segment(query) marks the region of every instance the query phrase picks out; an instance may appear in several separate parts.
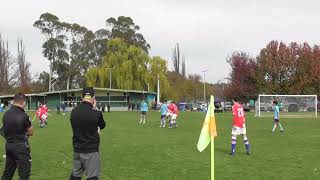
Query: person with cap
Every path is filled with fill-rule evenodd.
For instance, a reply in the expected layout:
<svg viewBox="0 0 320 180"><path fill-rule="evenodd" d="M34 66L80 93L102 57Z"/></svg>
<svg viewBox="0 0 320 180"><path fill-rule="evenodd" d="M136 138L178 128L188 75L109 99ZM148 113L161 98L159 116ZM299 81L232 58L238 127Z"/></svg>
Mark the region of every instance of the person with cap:
<svg viewBox="0 0 320 180"><path fill-rule="evenodd" d="M10 110L5 113L3 117L3 127L1 128L3 132L1 133L6 140L6 146L5 144L6 154L6 161L5 168L3 173L2 180L10 180L12 179L16 169L18 169L19 180L29 180L31 171L31 163L30 146L28 141L29 137L33 135L33 127L29 116L25 113L24 108L26 102L25 98L25 94L19 93L14 96L13 104Z"/></svg>
<svg viewBox="0 0 320 180"><path fill-rule="evenodd" d="M83 102L74 108L71 113L70 119L73 132L73 148L74 152L73 159L73 168L72 173L70 176L70 180L81 180L84 173L88 180L98 180L100 172L100 156L99 154L100 138L99 136L100 130L105 128L105 122L103 118L102 112L95 110L96 103L94 90L91 86L87 88L83 88L82 96Z"/></svg>

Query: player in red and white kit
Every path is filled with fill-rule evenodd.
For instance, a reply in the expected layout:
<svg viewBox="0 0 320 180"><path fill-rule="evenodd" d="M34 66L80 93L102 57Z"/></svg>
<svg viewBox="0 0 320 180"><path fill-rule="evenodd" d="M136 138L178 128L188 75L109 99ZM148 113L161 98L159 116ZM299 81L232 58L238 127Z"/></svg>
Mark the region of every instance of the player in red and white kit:
<svg viewBox="0 0 320 180"><path fill-rule="evenodd" d="M169 128L177 128L177 125L176 120L179 114L179 112L178 108L175 103L176 102L171 102L169 106L168 105L169 115Z"/></svg>
<svg viewBox="0 0 320 180"><path fill-rule="evenodd" d="M233 103L234 105L232 106L233 116L233 125L232 132L231 151L231 155L234 155L236 147L236 141L237 135L242 135L246 149L247 155L250 155L250 146L246 133L245 119L245 115L243 107L236 99L233 99Z"/></svg>
<svg viewBox="0 0 320 180"><path fill-rule="evenodd" d="M41 105L43 106L40 106L36 113L36 115L39 119L40 123L40 127L43 128L45 127L48 115L48 109L46 105Z"/></svg>

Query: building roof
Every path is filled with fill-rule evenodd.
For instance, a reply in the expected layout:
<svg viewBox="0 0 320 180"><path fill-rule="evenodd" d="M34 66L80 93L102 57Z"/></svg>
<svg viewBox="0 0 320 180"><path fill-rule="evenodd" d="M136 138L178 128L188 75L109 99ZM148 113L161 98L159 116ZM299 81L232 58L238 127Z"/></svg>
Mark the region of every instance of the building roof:
<svg viewBox="0 0 320 180"><path fill-rule="evenodd" d="M0 96L0 98L12 98L16 95L12 94L10 95L4 95ZM40 96L44 96L40 94L25 94L26 97L31 97Z"/></svg>
<svg viewBox="0 0 320 180"><path fill-rule="evenodd" d="M131 93L129 92L136 93L141 93L145 94L143 93L154 94L158 94L155 92L142 91L136 90L128 90L118 89L102 88L94 88L94 90L106 91L119 92L124 92L129 93L127 92ZM71 92L81 92L82 90L82 88L77 88L79 89L63 90L59 91L47 92L39 93L42 95L57 94Z"/></svg>
<svg viewBox="0 0 320 180"><path fill-rule="evenodd" d="M118 92L135 93L148 94L158 94L155 92L142 91L136 90L127 90L119 89L101 88L94 88L94 90L107 91ZM37 94L26 94L27 97L40 96L44 96L52 94L56 94L72 92L81 92L82 90L82 88L78 88L78 89L65 90L49 92L44 92ZM15 96L13 95L2 95L4 96L0 96L0 98L12 98Z"/></svg>

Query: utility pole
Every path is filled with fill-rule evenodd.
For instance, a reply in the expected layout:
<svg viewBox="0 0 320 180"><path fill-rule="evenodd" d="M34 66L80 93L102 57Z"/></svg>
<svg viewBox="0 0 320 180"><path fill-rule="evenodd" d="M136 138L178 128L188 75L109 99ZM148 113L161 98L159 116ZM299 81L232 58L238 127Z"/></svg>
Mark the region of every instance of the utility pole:
<svg viewBox="0 0 320 180"><path fill-rule="evenodd" d="M204 88L204 92L203 96L204 94L203 99L204 103L206 103L206 88L205 83L206 85L205 78L205 73L209 70L205 70L201 72L203 72L203 80Z"/></svg>
<svg viewBox="0 0 320 180"><path fill-rule="evenodd" d="M160 79L158 74L157 83L157 104L160 104Z"/></svg>

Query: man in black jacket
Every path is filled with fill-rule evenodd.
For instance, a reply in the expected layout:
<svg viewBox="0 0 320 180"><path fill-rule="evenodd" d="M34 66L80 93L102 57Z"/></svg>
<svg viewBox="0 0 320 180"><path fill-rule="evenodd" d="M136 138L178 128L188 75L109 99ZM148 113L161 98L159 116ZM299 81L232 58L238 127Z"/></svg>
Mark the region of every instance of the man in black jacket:
<svg viewBox="0 0 320 180"><path fill-rule="evenodd" d="M14 96L14 100L13 105L10 110L5 113L3 117L3 126L1 129L2 131L1 135L3 135L6 140L6 147L5 145L6 153L6 163L4 172L1 180L11 180L14 174L16 169L18 168L18 175L20 180L30 180L31 165L31 161L30 148L28 140L29 136L33 136L33 128L29 116L25 113L24 109L25 103L25 94L19 93Z"/></svg>
<svg viewBox="0 0 320 180"><path fill-rule="evenodd" d="M99 134L101 129L105 128L105 122L102 113L94 109L96 104L94 90L91 86L91 88L84 88L82 94L83 102L76 107L72 110L70 119L73 132L73 143L74 153L73 170L69 180L81 180L84 173L88 180L98 180L100 172L100 157L99 152L100 138Z"/></svg>

